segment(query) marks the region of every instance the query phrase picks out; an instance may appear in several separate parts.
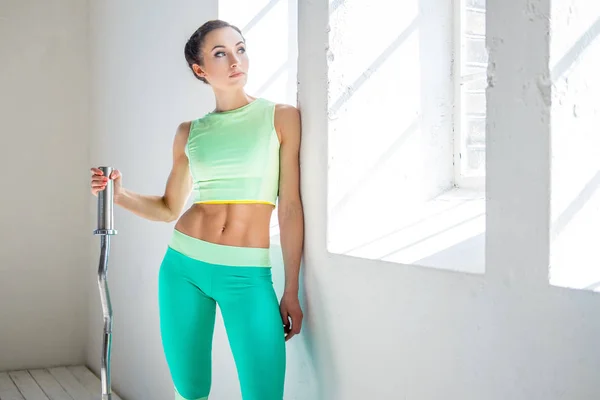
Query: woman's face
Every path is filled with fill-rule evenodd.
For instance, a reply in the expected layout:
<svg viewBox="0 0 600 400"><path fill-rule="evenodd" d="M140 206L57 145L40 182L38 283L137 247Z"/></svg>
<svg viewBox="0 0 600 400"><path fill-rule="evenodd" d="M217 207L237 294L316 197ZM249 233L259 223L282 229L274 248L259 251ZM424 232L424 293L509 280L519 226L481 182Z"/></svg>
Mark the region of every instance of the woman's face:
<svg viewBox="0 0 600 400"><path fill-rule="evenodd" d="M206 35L202 51L203 66L193 65L194 71L200 76L205 78L213 88L230 89L237 87L242 87L246 84L249 61L246 52L246 46L241 35L235 29L227 27L214 30Z"/></svg>

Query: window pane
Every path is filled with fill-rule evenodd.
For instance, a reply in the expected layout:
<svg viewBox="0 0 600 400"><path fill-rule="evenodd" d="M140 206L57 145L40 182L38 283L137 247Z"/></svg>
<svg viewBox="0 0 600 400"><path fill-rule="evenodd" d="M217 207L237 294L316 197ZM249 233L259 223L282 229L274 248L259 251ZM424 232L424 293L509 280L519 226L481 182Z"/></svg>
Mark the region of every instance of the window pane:
<svg viewBox="0 0 600 400"><path fill-rule="evenodd" d="M472 10L467 10L465 14L466 18L464 30L467 33L478 35L485 35L485 14L486 13Z"/></svg>
<svg viewBox="0 0 600 400"><path fill-rule="evenodd" d="M485 0L465 0L461 14L464 18L461 22L461 55L462 62L460 88L461 100L461 127L460 132L461 152L460 156L461 162L461 176L481 176L485 174L485 133L487 70L488 56L485 44L486 23L485 16Z"/></svg>
<svg viewBox="0 0 600 400"><path fill-rule="evenodd" d="M485 39L483 38L466 37L465 40L466 54L466 58L465 60L467 64L475 63L478 64L487 64L488 58L487 51L485 47Z"/></svg>
<svg viewBox="0 0 600 400"><path fill-rule="evenodd" d="M485 117L474 117L470 118L465 118L466 122L465 131L467 135L468 139L470 143L475 143L485 145L485 129L486 121Z"/></svg>
<svg viewBox="0 0 600 400"><path fill-rule="evenodd" d="M468 169L473 172L479 172L483 173L485 169L485 147L478 145L469 145L468 143L467 147Z"/></svg>
<svg viewBox="0 0 600 400"><path fill-rule="evenodd" d="M466 90L473 91L483 91L486 89L487 85L487 80L485 76L483 78L479 79L475 79L468 81L463 84L463 88Z"/></svg>
<svg viewBox="0 0 600 400"><path fill-rule="evenodd" d="M486 99L484 91L465 91L465 101L464 105L466 114L485 114L486 110Z"/></svg>
<svg viewBox="0 0 600 400"><path fill-rule="evenodd" d="M484 64L483 66L476 66L463 68L462 73L461 81L462 85L465 90L482 90L486 89L487 85L487 68Z"/></svg>
<svg viewBox="0 0 600 400"><path fill-rule="evenodd" d="M485 0L466 0L465 3L466 7L470 7L479 9L484 10L485 10L486 2Z"/></svg>

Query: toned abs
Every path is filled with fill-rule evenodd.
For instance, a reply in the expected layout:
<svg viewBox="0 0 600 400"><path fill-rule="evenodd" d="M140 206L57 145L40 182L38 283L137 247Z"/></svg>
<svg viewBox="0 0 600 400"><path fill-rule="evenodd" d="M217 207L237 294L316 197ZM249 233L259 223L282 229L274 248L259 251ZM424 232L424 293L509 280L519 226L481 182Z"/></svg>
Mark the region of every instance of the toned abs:
<svg viewBox="0 0 600 400"><path fill-rule="evenodd" d="M204 204L196 203L191 206L179 219L174 228L187 235L206 241L218 244L233 246L268 248L270 241L269 232L271 217L274 207L268 204Z"/></svg>

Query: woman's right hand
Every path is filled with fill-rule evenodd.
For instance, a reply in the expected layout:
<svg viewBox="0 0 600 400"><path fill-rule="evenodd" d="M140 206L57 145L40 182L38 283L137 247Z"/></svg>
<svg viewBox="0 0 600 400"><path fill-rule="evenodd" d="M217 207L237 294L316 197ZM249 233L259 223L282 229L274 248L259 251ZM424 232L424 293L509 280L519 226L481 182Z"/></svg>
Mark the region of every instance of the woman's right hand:
<svg viewBox="0 0 600 400"><path fill-rule="evenodd" d="M97 196L100 191L104 190L109 179L113 179L113 197L118 196L122 191L122 187L121 183L122 179L122 176L119 170L113 170L110 177L105 177L101 169L95 168L91 168L92 177L91 178L91 191L94 196Z"/></svg>

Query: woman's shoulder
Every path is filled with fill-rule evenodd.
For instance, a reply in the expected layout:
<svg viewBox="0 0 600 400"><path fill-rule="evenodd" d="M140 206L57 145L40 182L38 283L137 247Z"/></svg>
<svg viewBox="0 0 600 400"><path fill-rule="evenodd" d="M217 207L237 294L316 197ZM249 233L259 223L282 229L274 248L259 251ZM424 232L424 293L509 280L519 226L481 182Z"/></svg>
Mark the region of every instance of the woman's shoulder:
<svg viewBox="0 0 600 400"><path fill-rule="evenodd" d="M182 121L178 126L176 130L176 138L183 139L187 140L187 136L188 137L191 130L192 125L194 121Z"/></svg>
<svg viewBox="0 0 600 400"><path fill-rule="evenodd" d="M289 120L295 120L299 118L300 113L298 108L292 105L285 103L273 103L275 108L275 115L276 123L278 119L279 120L284 123Z"/></svg>
<svg viewBox="0 0 600 400"><path fill-rule="evenodd" d="M209 113L206 114L193 120L182 122L180 126L181 126L189 132L193 132L195 130L200 129L203 127L207 127L210 122L209 117Z"/></svg>
<svg viewBox="0 0 600 400"><path fill-rule="evenodd" d="M287 112L285 110L296 109L297 111L297 108L291 104L278 102L264 97L258 96L254 97L256 102L257 99L259 102L263 102L265 104L273 106L277 111L284 110L283 112Z"/></svg>
<svg viewBox="0 0 600 400"><path fill-rule="evenodd" d="M290 104L284 103L274 103L276 110L280 112L286 113L290 113L298 112L298 108Z"/></svg>
<svg viewBox="0 0 600 400"><path fill-rule="evenodd" d="M280 142L282 142L285 137L290 135L295 136L300 136L300 113L297 107L284 103L275 103L274 122L274 126L280 137Z"/></svg>
<svg viewBox="0 0 600 400"><path fill-rule="evenodd" d="M206 123L204 117L202 117L192 120L184 121L179 124L176 131L176 136L181 138L187 140L190 135L192 135L195 130L202 127Z"/></svg>
<svg viewBox="0 0 600 400"><path fill-rule="evenodd" d="M285 110L291 110L289 109L295 110L293 109L297 110L297 107L287 103L278 102L267 98L261 97L257 97L256 100L259 100L264 102L273 106L278 110L284 110L284 112L286 112Z"/></svg>

